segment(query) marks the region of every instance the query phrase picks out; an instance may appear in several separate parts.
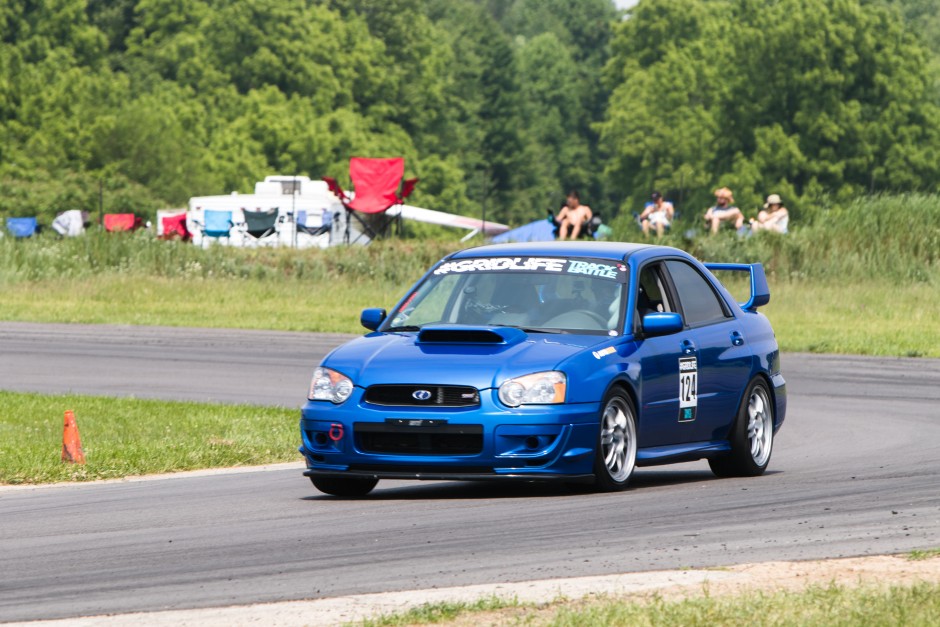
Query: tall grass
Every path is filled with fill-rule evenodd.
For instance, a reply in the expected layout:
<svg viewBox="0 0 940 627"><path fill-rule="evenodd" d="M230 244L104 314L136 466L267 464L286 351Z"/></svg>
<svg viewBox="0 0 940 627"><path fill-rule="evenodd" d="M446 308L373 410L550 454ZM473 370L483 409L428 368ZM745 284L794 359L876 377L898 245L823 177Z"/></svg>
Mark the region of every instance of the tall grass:
<svg viewBox="0 0 940 627"><path fill-rule="evenodd" d="M324 250L314 249L265 248L247 249L218 246L202 249L185 242L157 240L145 231L134 233L106 233L95 229L80 237L60 239L50 234L17 242L11 237L0 239L0 285L51 280L82 279L113 273L143 277L216 279L297 280L318 282L341 278L354 280L369 279L396 283L411 282L436 261L459 246L451 242L408 240L391 240L376 242L369 246L340 246Z"/></svg>
<svg viewBox="0 0 940 627"><path fill-rule="evenodd" d="M940 275L940 195L904 194L900 195L861 197L850 203L803 213L808 217L803 223L791 221L790 234L759 233L752 237L739 236L728 229L713 237L707 235L701 220L701 212L686 212L662 242L682 248L705 260L733 262L762 262L770 275L777 278L849 281L862 282L875 278L909 282L936 281ZM616 238L638 241L643 236L630 220L622 218L614 223Z"/></svg>
<svg viewBox="0 0 940 627"><path fill-rule="evenodd" d="M155 240L149 233L111 234L94 230L80 238L58 239L51 234L20 242L8 237L0 239L0 285L41 280L84 278L110 272L170 278L220 278L318 281L371 279L398 284L412 282L440 257L461 247L460 242L413 239L379 241L367 247L341 246L325 250L259 249L238 249L216 246L204 250L183 242ZM940 195L909 195L862 197L848 204L801 212L806 221L792 223L790 235L760 233L752 237L739 237L729 229L712 238L706 234L698 212L687 212L661 242L682 248L702 259L718 261L762 261L772 276L784 279L832 279L842 281L866 281L873 278L917 282L936 280L940 272ZM637 241L643 237L634 223L627 217L614 220L614 240Z"/></svg>

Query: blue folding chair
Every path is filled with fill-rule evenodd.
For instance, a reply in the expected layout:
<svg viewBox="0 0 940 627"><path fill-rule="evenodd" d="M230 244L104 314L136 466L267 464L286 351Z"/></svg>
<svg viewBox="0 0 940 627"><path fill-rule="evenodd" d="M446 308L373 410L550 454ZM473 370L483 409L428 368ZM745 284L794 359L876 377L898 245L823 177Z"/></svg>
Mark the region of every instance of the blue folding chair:
<svg viewBox="0 0 940 627"><path fill-rule="evenodd" d="M333 214L328 210L323 210L322 215L322 221L320 226L316 227L307 226L308 213L304 210L300 210L297 214L297 221L296 226L298 233L305 233L312 236L315 236L330 232L332 225Z"/></svg>
<svg viewBox="0 0 940 627"><path fill-rule="evenodd" d="M207 237L217 238L228 238L233 224L231 211L211 210L204 210L203 236Z"/></svg>
<svg viewBox="0 0 940 627"><path fill-rule="evenodd" d="M37 218L33 217L21 217L17 218L8 218L6 221L6 226L9 232L16 238L27 238L33 236L38 230L38 225Z"/></svg>

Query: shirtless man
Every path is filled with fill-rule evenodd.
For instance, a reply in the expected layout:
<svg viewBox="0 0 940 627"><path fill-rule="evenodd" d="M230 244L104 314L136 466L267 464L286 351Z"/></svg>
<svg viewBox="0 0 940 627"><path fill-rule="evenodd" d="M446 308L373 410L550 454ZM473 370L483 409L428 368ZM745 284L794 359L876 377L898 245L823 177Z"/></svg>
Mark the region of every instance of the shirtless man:
<svg viewBox="0 0 940 627"><path fill-rule="evenodd" d="M577 239L581 231L582 225L589 221L593 216L590 207L581 204L577 191L573 190L568 193L566 206L562 208L557 217L559 223L558 236L559 240L569 239L573 240Z"/></svg>
<svg viewBox="0 0 940 627"><path fill-rule="evenodd" d="M731 190L725 186L713 192L716 198L716 205L708 209L704 216L704 220L710 228L712 234L717 233L722 222L733 220L735 229L739 229L743 226L744 220L744 216L738 207L734 206L733 196Z"/></svg>

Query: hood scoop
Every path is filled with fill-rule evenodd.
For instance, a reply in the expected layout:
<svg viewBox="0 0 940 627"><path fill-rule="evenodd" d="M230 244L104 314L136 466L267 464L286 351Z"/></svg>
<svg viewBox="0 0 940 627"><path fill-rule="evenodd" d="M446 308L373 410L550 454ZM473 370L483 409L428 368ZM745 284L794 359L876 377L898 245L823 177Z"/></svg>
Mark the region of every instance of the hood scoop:
<svg viewBox="0 0 940 627"><path fill-rule="evenodd" d="M517 343L528 336L520 329L509 327L478 327L458 325L442 325L440 326L425 326L419 333L417 337L417 344L464 344L487 345L505 345Z"/></svg>

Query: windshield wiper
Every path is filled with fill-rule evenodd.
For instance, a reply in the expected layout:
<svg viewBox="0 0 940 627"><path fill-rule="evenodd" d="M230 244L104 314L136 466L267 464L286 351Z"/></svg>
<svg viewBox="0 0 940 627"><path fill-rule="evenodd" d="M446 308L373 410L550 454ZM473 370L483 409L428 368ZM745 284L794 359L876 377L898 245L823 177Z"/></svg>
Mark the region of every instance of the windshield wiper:
<svg viewBox="0 0 940 627"><path fill-rule="evenodd" d="M420 331L421 327L414 325L407 325L405 326L396 326L387 328L382 331L386 332L413 332Z"/></svg>

